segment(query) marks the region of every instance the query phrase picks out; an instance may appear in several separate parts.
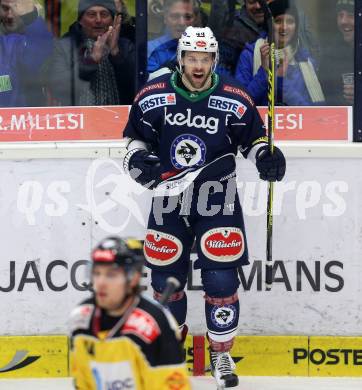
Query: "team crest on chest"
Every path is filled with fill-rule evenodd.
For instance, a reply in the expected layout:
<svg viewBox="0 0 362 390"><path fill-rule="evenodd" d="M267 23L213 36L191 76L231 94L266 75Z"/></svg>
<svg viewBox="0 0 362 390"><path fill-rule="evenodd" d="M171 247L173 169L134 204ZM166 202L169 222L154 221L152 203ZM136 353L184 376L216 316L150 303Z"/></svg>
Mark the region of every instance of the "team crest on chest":
<svg viewBox="0 0 362 390"><path fill-rule="evenodd" d="M182 169L195 166L202 166L205 162L206 150L206 146L204 142L198 137L194 135L188 134L183 134L174 140L171 146L171 159L173 166L177 169Z"/></svg>

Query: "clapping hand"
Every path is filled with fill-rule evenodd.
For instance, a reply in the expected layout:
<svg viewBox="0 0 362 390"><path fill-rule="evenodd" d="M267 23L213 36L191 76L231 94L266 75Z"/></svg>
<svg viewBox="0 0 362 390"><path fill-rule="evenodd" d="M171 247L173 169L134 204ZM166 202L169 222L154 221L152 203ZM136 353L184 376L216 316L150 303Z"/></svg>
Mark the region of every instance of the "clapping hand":
<svg viewBox="0 0 362 390"><path fill-rule="evenodd" d="M111 28L111 33L109 37L108 38L108 43L111 51L111 55L114 56L118 55L119 51L119 46L118 44L121 27L122 18L121 14L119 14L114 18L114 22L112 30Z"/></svg>
<svg viewBox="0 0 362 390"><path fill-rule="evenodd" d="M96 41L93 47L91 56L96 63L100 63L103 58L110 52L112 56L116 56L119 52L119 48L118 43L121 26L121 15L117 15L114 20L113 26L109 26L108 30L103 34L98 36Z"/></svg>
<svg viewBox="0 0 362 390"><path fill-rule="evenodd" d="M286 75L289 64L289 62L287 56L285 55L284 57L280 58L279 63L277 67L277 76L279 77L283 77Z"/></svg>
<svg viewBox="0 0 362 390"><path fill-rule="evenodd" d="M107 44L108 39L111 34L112 29L111 25L108 30L103 34L98 36L96 40L92 49L91 56L94 62L99 63L101 62L103 58L107 55L109 50Z"/></svg>
<svg viewBox="0 0 362 390"><path fill-rule="evenodd" d="M266 42L260 46L261 62L261 64L265 71L268 71L269 69L269 56L270 48L268 43Z"/></svg>
<svg viewBox="0 0 362 390"><path fill-rule="evenodd" d="M261 45L260 49L261 57L261 63L263 68L267 71L269 70L269 63L270 47L269 45L266 41L265 43ZM285 55L281 58L280 58L276 73L278 77L282 77L286 75L289 63L287 56L288 55Z"/></svg>

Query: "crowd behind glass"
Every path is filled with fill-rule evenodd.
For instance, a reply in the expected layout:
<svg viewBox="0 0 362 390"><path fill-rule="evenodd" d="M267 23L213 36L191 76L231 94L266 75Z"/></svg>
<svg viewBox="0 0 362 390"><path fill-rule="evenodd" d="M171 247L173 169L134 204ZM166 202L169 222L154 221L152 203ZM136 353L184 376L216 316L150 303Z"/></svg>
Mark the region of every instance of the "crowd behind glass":
<svg viewBox="0 0 362 390"><path fill-rule="evenodd" d="M77 17L62 36L56 37L50 31L50 25L44 18L43 4L38 0L0 0L0 107L33 106L83 106L131 104L135 93L136 65L135 18L129 14L128 7L134 8L135 0L81 0L75 3ZM237 79L254 99L257 105L267 105L267 77L269 45L267 41L267 29L262 10L257 0L148 0L148 28L147 71L150 79L164 72L177 69L176 52L178 39L187 26L210 26L219 42L220 56L217 71L225 76ZM326 105L352 105L354 98L354 0L328 0L328 12L333 22L332 33L322 42L311 22L310 17L301 0L270 0L276 2L274 8L274 37L276 42L277 74L277 104L293 106Z"/></svg>

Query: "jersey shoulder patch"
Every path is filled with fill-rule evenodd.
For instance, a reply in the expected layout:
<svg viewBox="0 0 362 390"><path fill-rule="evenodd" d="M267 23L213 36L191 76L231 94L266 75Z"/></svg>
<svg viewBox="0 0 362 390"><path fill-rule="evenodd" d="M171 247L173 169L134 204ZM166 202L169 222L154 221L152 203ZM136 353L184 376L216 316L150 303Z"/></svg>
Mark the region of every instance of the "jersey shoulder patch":
<svg viewBox="0 0 362 390"><path fill-rule="evenodd" d="M250 106L254 107L256 105L251 97L242 87L233 85L228 83L224 83L221 88L222 91L227 94L236 97L241 97L248 102Z"/></svg>
<svg viewBox="0 0 362 390"><path fill-rule="evenodd" d="M161 334L160 328L154 316L145 310L138 307L133 310L122 329L122 334L132 334L136 336L145 342L145 343L150 344Z"/></svg>
<svg viewBox="0 0 362 390"><path fill-rule="evenodd" d="M147 83L136 95L134 99L135 103L139 101L141 97L142 97L149 94L154 94L161 93L165 91L170 89L170 85L169 81L170 77L170 73L159 77Z"/></svg>
<svg viewBox="0 0 362 390"><path fill-rule="evenodd" d="M71 334L77 331L82 330L87 330L90 328L92 316L95 306L93 303L86 302L77 306L71 313L69 320L69 329Z"/></svg>

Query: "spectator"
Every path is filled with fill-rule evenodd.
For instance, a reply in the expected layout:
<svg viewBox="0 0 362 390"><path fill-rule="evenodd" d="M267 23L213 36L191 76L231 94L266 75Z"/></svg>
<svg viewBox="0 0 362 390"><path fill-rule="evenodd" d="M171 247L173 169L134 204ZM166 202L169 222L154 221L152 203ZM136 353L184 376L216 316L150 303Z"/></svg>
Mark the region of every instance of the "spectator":
<svg viewBox="0 0 362 390"><path fill-rule="evenodd" d="M38 105L39 101L37 100L39 89L36 92L32 89L27 90L26 81L29 81L31 87L37 85L29 80L25 80L25 75L31 74L32 80L38 80L39 70L41 67L51 55L52 51L52 36L48 30L44 20L38 16L38 12L33 0L0 0L0 13L5 35L0 36L0 107L23 106L31 106Z"/></svg>
<svg viewBox="0 0 362 390"><path fill-rule="evenodd" d="M250 43L254 42L261 37L266 37L266 27L264 23L264 15L260 3L255 0L245 0L241 10L236 13L234 18L235 7L231 7L229 0L216 1L214 0L212 6L210 15L209 24L219 40L220 44L220 58L218 68L218 73L233 75L240 53L244 48L246 43Z"/></svg>
<svg viewBox="0 0 362 390"><path fill-rule="evenodd" d="M121 20L121 24L120 37L129 39L132 43L135 43L135 18L130 16L129 12L128 11L127 6L124 0L114 0L115 2L116 10L119 15L120 13L122 18Z"/></svg>
<svg viewBox="0 0 362 390"><path fill-rule="evenodd" d="M327 104L334 105L352 105L354 101L354 10L354 0L337 0L336 6L337 16L338 37L329 44L323 56L320 71L320 77L323 89L326 96Z"/></svg>
<svg viewBox="0 0 362 390"><path fill-rule="evenodd" d="M164 5L164 15L165 33L161 36L153 40L148 43L148 51L149 55L147 68L148 72L153 72L163 67L169 66L174 67L176 63L176 53L178 41L187 26L193 26L197 21L197 14L198 10L194 0L165 0Z"/></svg>
<svg viewBox="0 0 362 390"><path fill-rule="evenodd" d="M12 33L22 33L24 30L24 25L21 18L14 10L12 6L15 2L15 0L2 0L0 4L0 34L2 35Z"/></svg>
<svg viewBox="0 0 362 390"><path fill-rule="evenodd" d="M325 99L318 79L315 70L315 62L308 50L301 45L298 39L298 12L292 0L275 0L269 5L274 18L274 30L276 45L277 68L276 72L277 82L277 103L288 105L304 105L323 104ZM264 39L260 38L254 44L247 44L240 56L236 71L235 76L249 92L255 101L257 105L267 105L267 72L269 65L269 45Z"/></svg>
<svg viewBox="0 0 362 390"><path fill-rule="evenodd" d="M220 43L220 59L218 69L219 73L234 75L237 62L240 55L246 44L255 42L258 38L265 38L267 34L267 28L264 22L264 15L259 1L255 0L244 0L240 11L235 11L235 4L236 0L213 0L210 14L209 23ZM315 55L319 55L319 48L311 31L310 25L304 13L300 9L299 16L299 37L302 44L306 47ZM267 0L268 3L273 0Z"/></svg>
<svg viewBox="0 0 362 390"><path fill-rule="evenodd" d="M119 38L121 27L122 15L116 15L116 10L114 0L80 0L78 8L78 20L70 26L69 31L57 42L53 58L50 79L51 93L57 105L107 105L128 104L132 102L134 94L134 46L127 38Z"/></svg>
<svg viewBox="0 0 362 390"><path fill-rule="evenodd" d="M148 44L152 40L158 37L164 33L163 10L163 0L147 0L147 26ZM147 58L150 54L148 51Z"/></svg>

